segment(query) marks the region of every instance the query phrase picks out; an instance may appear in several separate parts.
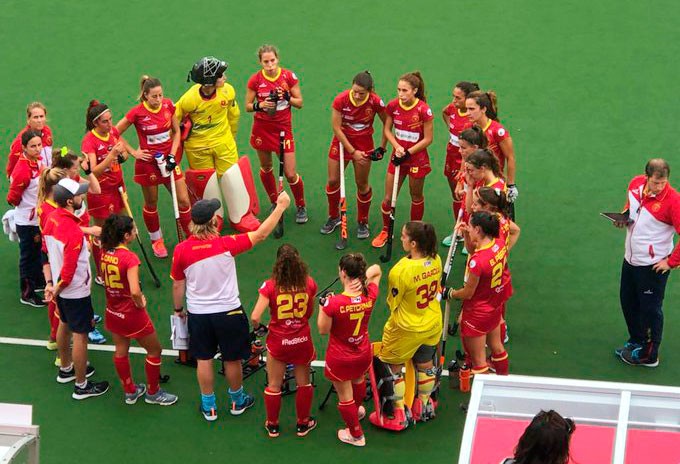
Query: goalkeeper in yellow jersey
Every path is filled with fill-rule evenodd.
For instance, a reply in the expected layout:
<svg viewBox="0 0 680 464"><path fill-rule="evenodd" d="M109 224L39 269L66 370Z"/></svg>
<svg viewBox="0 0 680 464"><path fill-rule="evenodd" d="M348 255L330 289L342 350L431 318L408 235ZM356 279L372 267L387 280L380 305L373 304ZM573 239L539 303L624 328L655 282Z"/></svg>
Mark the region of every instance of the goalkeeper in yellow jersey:
<svg viewBox="0 0 680 464"><path fill-rule="evenodd" d="M186 125L190 124L191 128L184 142L184 151L190 167L186 174L187 182L193 201L203 198L219 198L221 192L229 211L229 219L233 228L240 232L249 232L257 229L259 222L255 216L260 211L249 160L245 156L239 159L235 137L237 132L240 113L234 88L226 82L225 72L228 66L226 62L211 56L203 58L194 64L187 79L196 83L176 103L175 117ZM222 212L218 210L218 216L222 217Z"/></svg>

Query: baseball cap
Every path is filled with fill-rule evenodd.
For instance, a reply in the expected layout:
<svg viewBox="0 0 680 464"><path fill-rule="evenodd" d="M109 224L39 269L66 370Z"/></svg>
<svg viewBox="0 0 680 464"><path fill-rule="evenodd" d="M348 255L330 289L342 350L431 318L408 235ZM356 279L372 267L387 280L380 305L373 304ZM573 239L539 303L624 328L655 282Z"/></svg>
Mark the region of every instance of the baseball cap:
<svg viewBox="0 0 680 464"><path fill-rule="evenodd" d="M194 224L199 225L208 223L212 218L217 210L221 208L221 202L217 199L203 199L198 201L192 206L191 213L191 218Z"/></svg>
<svg viewBox="0 0 680 464"><path fill-rule="evenodd" d="M80 183L70 178L63 178L53 187L53 197L56 202L63 202L79 195L85 194L89 188L89 183L87 182Z"/></svg>

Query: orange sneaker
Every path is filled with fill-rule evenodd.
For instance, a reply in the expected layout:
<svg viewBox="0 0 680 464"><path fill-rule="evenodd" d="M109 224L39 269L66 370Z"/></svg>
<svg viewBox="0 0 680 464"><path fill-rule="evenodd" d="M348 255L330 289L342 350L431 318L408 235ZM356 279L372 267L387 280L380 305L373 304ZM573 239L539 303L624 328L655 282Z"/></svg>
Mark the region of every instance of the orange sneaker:
<svg viewBox="0 0 680 464"><path fill-rule="evenodd" d="M152 248L154 255L158 258L167 258L168 256L168 252L164 244L164 242L162 238L159 239L154 241L152 241Z"/></svg>
<svg viewBox="0 0 680 464"><path fill-rule="evenodd" d="M386 243L388 239L388 232L384 230L380 230L382 231L373 239L371 243L372 247L377 248L382 248Z"/></svg>

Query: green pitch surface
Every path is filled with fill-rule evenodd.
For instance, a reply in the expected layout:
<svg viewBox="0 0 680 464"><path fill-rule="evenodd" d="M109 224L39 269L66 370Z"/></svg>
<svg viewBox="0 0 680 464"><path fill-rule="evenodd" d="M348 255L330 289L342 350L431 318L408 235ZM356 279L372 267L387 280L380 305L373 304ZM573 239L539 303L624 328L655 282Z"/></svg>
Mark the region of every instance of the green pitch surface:
<svg viewBox="0 0 680 464"><path fill-rule="evenodd" d="M523 233L511 259L515 292L508 309L511 341L508 346L512 373L676 385L680 359L678 275L670 278L666 302L666 335L658 369L631 368L614 359L612 350L627 338L618 303L618 280L624 237L596 213L621 207L628 179L640 172L649 156L664 156L679 170L676 104L679 8L676 2L574 1L550 3L527 0L479 4L433 1L409 2L257 2L118 1L110 5L80 1L5 1L0 12L3 65L0 146L5 151L24 122L23 107L33 99L46 103L56 145L79 147L88 100L98 98L111 106L116 121L135 103L140 75L146 73L161 78L167 95L176 100L187 87L186 74L195 60L209 53L230 61L228 76L242 103L247 79L258 67L254 50L265 42L280 46L282 65L298 72L305 108L293 113L299 168L306 185L310 222L303 226L294 225L292 211L287 214L285 240L297 245L321 287L333 279L340 254L333 249L335 239L317 233L325 218L326 159L330 137L330 104L335 95L348 87L355 72L370 68L383 99L394 99L398 75L419 68L425 78L429 103L438 116L457 80L470 79L498 92L501 120L513 136L518 160L518 221ZM125 406L109 353L92 352L98 379L108 379L113 385L107 396L78 403L70 399L70 389L54 382L53 354L43 348L1 345L0 401L35 404L34 421L41 426L43 462L56 463L87 459L111 463L144 457L147 462L193 462L209 459L233 462L364 462L401 461L456 462L464 417L457 406L468 398L445 388L437 419L397 436L366 425L367 448L359 450L337 442L335 432L342 422L333 404L318 414L320 427L303 440L294 436L294 398L284 399L281 438L271 441L264 434L263 372L248 380L245 386L257 396L256 406L241 417L232 417L222 408L218 422L208 425L197 412L199 398L193 370L165 363L164 371L173 377L166 389L181 396L174 407ZM46 339L48 332L46 310L26 307L18 303L17 246L2 239L0 246L2 265L0 331L2 337ZM450 232L450 195L442 172L448 130L437 116L431 155L434 171L426 183L426 220L433 222L442 237ZM253 308L259 286L269 273L279 241L270 240L237 260L241 297L246 308ZM168 317L171 312L169 260L152 260L164 283L156 290L144 268L141 273L150 310L164 345L168 347ZM370 228L378 232L385 161L375 164L371 177L374 193ZM257 163L248 142L252 116L244 113L238 135L239 149ZM169 195L162 195L160 207L167 245L174 246ZM141 192L131 179L131 163L124 166L135 216L141 220ZM371 323L372 338L379 339L387 311L382 297ZM351 236L349 250L364 252L372 263L380 254ZM351 169L347 182L350 225L356 218ZM408 194L401 193L397 222L408 217ZM142 356L132 355L135 379L143 379ZM460 285L463 261L458 259L450 282ZM103 291L93 288L97 312L103 314ZM326 340L315 336L320 359L324 358ZM318 401L329 384L318 374ZM226 405L226 385L218 383L218 400ZM448 345L451 354L458 343L452 338ZM8 182L2 181L0 189L5 196Z"/></svg>

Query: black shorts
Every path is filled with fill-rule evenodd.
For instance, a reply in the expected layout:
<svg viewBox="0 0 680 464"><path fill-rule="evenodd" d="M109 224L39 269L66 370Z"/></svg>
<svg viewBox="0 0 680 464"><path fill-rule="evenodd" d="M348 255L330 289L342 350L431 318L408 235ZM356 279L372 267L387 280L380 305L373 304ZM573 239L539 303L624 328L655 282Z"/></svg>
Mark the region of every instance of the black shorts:
<svg viewBox="0 0 680 464"><path fill-rule="evenodd" d="M90 296L74 299L68 299L57 296L56 301L57 307L59 312L60 320L67 324L70 330L75 333L86 334L90 332L94 326L94 313Z"/></svg>
<svg viewBox="0 0 680 464"><path fill-rule="evenodd" d="M214 357L219 347L223 361L234 361L246 359L250 356L250 340L248 320L242 307L231 311L209 314L188 314L189 344L190 354L195 358L201 360L208 360Z"/></svg>
<svg viewBox="0 0 680 464"><path fill-rule="evenodd" d="M419 364L423 364L434 360L437 348L437 346L421 345L418 349L414 354L412 359L415 363Z"/></svg>

